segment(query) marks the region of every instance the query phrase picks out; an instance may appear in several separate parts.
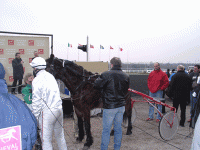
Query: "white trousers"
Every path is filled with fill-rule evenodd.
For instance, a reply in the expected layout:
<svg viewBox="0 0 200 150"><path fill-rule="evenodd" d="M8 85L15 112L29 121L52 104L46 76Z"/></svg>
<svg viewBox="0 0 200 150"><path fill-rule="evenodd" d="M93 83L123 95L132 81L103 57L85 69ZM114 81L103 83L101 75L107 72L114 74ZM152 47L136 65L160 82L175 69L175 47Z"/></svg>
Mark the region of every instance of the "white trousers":
<svg viewBox="0 0 200 150"><path fill-rule="evenodd" d="M31 113L33 109L32 108L32 104L27 104L26 102L26 104L29 108L31 111Z"/></svg>
<svg viewBox="0 0 200 150"><path fill-rule="evenodd" d="M191 150L200 150L200 116L199 118L200 115L199 115L197 121L195 125L194 134L191 147Z"/></svg>
<svg viewBox="0 0 200 150"><path fill-rule="evenodd" d="M46 110L44 110L42 111L40 116L39 119L40 135L42 143L43 150L53 150L52 141L53 132L54 132L55 138L57 142L59 150L67 150L67 147L64 135L64 130L62 126L63 126L63 113L62 108L60 109L54 109L50 111L47 107Z"/></svg>

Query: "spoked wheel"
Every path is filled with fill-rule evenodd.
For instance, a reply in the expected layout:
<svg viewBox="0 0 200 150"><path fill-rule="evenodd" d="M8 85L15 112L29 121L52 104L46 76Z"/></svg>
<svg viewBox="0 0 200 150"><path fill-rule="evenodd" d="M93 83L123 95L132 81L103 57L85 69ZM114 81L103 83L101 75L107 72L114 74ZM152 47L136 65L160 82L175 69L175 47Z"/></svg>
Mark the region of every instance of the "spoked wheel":
<svg viewBox="0 0 200 150"><path fill-rule="evenodd" d="M131 119L132 125L136 119L137 115L136 109L135 109L133 105L132 111L132 115ZM126 128L128 127L128 119L124 120L123 119L122 126Z"/></svg>
<svg viewBox="0 0 200 150"><path fill-rule="evenodd" d="M175 114L175 118L174 116L174 112L169 112L165 114L162 118L159 125L159 133L162 139L167 140L168 140L172 139L177 132L178 130L178 117L176 113ZM171 128L169 123L172 123L173 120L173 123L172 127ZM173 119L173 117L174 118L174 122Z"/></svg>

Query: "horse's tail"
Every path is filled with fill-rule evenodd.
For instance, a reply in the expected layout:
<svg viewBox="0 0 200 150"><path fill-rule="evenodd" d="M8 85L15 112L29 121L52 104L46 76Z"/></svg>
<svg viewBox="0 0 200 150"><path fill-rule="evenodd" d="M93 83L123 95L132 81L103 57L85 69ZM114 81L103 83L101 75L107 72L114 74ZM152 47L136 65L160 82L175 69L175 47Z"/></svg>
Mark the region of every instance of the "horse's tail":
<svg viewBox="0 0 200 150"><path fill-rule="evenodd" d="M123 117L123 122L126 122L128 118L127 113L125 110Z"/></svg>

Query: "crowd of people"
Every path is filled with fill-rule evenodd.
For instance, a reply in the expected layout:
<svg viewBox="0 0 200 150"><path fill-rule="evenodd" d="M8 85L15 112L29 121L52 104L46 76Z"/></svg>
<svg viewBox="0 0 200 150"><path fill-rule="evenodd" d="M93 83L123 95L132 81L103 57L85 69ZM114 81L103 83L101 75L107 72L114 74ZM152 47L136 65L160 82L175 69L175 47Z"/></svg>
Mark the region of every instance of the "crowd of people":
<svg viewBox="0 0 200 150"><path fill-rule="evenodd" d="M53 130L54 132L59 149L64 150L68 148L64 137L63 120L62 101L60 97L59 87L53 75L46 71L46 62L41 56L40 58L35 50L34 56L30 65L33 69L33 74L29 73L24 76L23 64L24 62L20 57L20 53L15 53L15 58L12 62L13 72L13 77L14 81L11 90L11 94L16 94L15 89L18 80L18 93L23 95L24 101L36 119L42 143L42 148L45 150L49 150L53 149L52 142ZM190 119L187 121L190 122L190 127L195 128L195 131L192 145L192 149L200 148L199 145L200 141L198 137L200 133L200 119L198 119L199 111L197 111L199 108L200 75L199 77L200 69L200 65L195 65L193 70L186 72L184 66L180 65L177 66L177 73L174 68L171 73L169 68L166 72L162 71L160 65L157 61L154 65L154 69L148 76L147 84L149 91L149 96L154 97L159 100L163 100L166 93L169 98L173 100L173 107L176 107L176 113L180 104L181 115L179 124L181 127L185 127L186 111L186 105L190 103L191 107L190 112ZM101 150L107 150L110 139L110 131L113 123L114 125L114 149L119 150L121 146L122 134L122 122L125 109L125 96L127 95L130 84L130 80L128 74L124 73L121 69L122 64L120 58L114 57L110 60L111 66L110 70L102 73L97 79L94 84L94 88L98 89L102 91L103 109L103 127L101 143ZM152 121L154 118L154 110L155 104L149 104L149 116L145 121ZM4 78L5 72L1 63L0 62L0 83L2 87L6 82L1 81ZM156 122L160 122L161 118L160 114L157 112ZM158 111L163 112L163 108L162 105L157 105ZM22 78L26 86L22 90Z"/></svg>
<svg viewBox="0 0 200 150"><path fill-rule="evenodd" d="M166 74L160 69L160 65L156 62L154 65L154 71L151 72L148 77L148 81L149 95L158 99L160 98L160 99L164 98L162 94L165 91L168 97L173 100L173 107L176 108L176 114L177 112L180 104L180 108L181 112L179 125L182 127L186 126L185 125L186 113L186 105L190 103L190 119L187 121L190 122L190 127L195 128L193 140L191 149L194 150L200 149L200 139L199 141L200 133L200 120L199 116L200 110L200 105L199 101L200 93L200 65L194 65L194 70L190 70L186 71L184 66L182 65L178 65L177 68L177 72L175 72L175 69L172 69L172 73L168 68ZM149 116L150 117L145 120L149 121L153 120L154 108L151 103L149 110ZM160 117L158 112L156 122L160 122ZM158 111L162 112L162 107L158 105Z"/></svg>

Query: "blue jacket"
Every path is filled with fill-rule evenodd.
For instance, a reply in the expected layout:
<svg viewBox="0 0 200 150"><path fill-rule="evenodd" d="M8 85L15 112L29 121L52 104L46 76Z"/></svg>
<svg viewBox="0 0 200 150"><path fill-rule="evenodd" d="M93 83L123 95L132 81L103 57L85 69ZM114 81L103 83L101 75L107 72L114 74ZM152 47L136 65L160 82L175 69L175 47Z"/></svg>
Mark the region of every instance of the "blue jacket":
<svg viewBox="0 0 200 150"><path fill-rule="evenodd" d="M171 81L173 75L175 75L175 73L172 73L169 78L169 81Z"/></svg>
<svg viewBox="0 0 200 150"><path fill-rule="evenodd" d="M8 93L6 81L3 79L5 75L5 71L2 71L1 64L0 66L0 115L0 129L9 127L14 126L21 125L21 133L22 149L25 150L31 150L33 147L37 138L37 122L35 117L25 103L15 96L11 94Z"/></svg>
<svg viewBox="0 0 200 150"><path fill-rule="evenodd" d="M5 75L5 71L3 66L0 62L0 79L4 79Z"/></svg>

